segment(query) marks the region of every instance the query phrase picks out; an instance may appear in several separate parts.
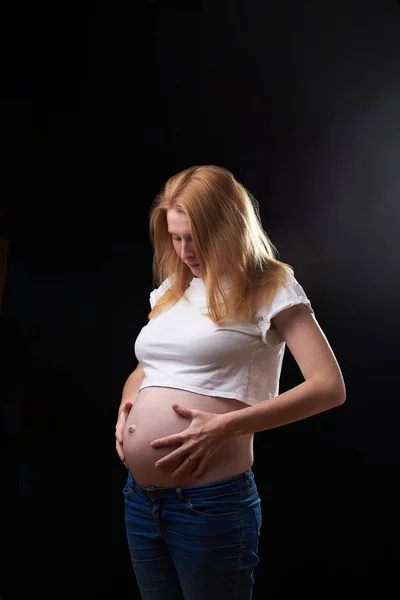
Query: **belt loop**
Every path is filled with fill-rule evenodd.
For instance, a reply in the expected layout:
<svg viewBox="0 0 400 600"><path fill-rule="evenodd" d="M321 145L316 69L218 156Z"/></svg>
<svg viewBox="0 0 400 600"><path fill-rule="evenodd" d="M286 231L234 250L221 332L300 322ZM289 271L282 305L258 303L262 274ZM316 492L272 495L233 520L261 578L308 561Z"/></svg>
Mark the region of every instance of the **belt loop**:
<svg viewBox="0 0 400 600"><path fill-rule="evenodd" d="M179 488L176 488L176 490L179 500L184 501L185 499L184 494L183 496L181 487L177 487Z"/></svg>
<svg viewBox="0 0 400 600"><path fill-rule="evenodd" d="M253 481L251 477L250 476L250 470L247 470L245 473L247 483L248 487L251 487L253 485Z"/></svg>

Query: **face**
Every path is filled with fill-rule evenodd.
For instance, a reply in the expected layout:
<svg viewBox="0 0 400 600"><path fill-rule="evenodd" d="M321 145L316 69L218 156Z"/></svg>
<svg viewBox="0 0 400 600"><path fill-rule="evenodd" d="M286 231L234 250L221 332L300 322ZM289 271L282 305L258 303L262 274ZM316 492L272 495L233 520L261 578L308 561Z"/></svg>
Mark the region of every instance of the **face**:
<svg viewBox="0 0 400 600"><path fill-rule="evenodd" d="M201 277L201 268L198 262L194 245L190 232L188 220L185 214L180 213L170 208L167 212L168 231L171 236L174 249L183 262L188 265L195 277Z"/></svg>

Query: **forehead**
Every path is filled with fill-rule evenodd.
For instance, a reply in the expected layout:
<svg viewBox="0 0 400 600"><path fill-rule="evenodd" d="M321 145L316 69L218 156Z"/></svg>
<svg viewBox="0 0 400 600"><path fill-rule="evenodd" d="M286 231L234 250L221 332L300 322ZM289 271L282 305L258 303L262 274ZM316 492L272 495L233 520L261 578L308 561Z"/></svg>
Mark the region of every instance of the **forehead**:
<svg viewBox="0 0 400 600"><path fill-rule="evenodd" d="M167 212L167 217L168 229L169 233L177 235L183 235L190 234L189 222L188 221L187 216L183 213L178 212L173 209L169 209Z"/></svg>

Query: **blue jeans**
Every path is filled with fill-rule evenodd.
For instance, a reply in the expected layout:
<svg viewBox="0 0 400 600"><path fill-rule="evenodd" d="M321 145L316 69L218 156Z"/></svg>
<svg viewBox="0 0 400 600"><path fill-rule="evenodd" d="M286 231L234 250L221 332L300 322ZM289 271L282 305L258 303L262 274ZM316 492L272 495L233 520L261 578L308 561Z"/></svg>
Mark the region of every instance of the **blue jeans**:
<svg viewBox="0 0 400 600"><path fill-rule="evenodd" d="M195 486L173 487L144 487L137 483L130 472L124 489L126 531L131 560L142 600L251 600L254 582L253 571L258 562L258 544L262 521L261 502L251 467L242 474L214 482Z"/></svg>

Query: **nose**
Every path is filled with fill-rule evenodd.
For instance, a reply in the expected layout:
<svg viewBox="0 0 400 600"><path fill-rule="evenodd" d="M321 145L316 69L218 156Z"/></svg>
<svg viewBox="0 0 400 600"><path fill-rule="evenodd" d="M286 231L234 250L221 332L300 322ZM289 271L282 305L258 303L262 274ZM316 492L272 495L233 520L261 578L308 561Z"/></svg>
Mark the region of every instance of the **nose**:
<svg viewBox="0 0 400 600"><path fill-rule="evenodd" d="M182 242L181 247L181 259L184 260L194 257L195 253L193 248L192 243L190 243Z"/></svg>

